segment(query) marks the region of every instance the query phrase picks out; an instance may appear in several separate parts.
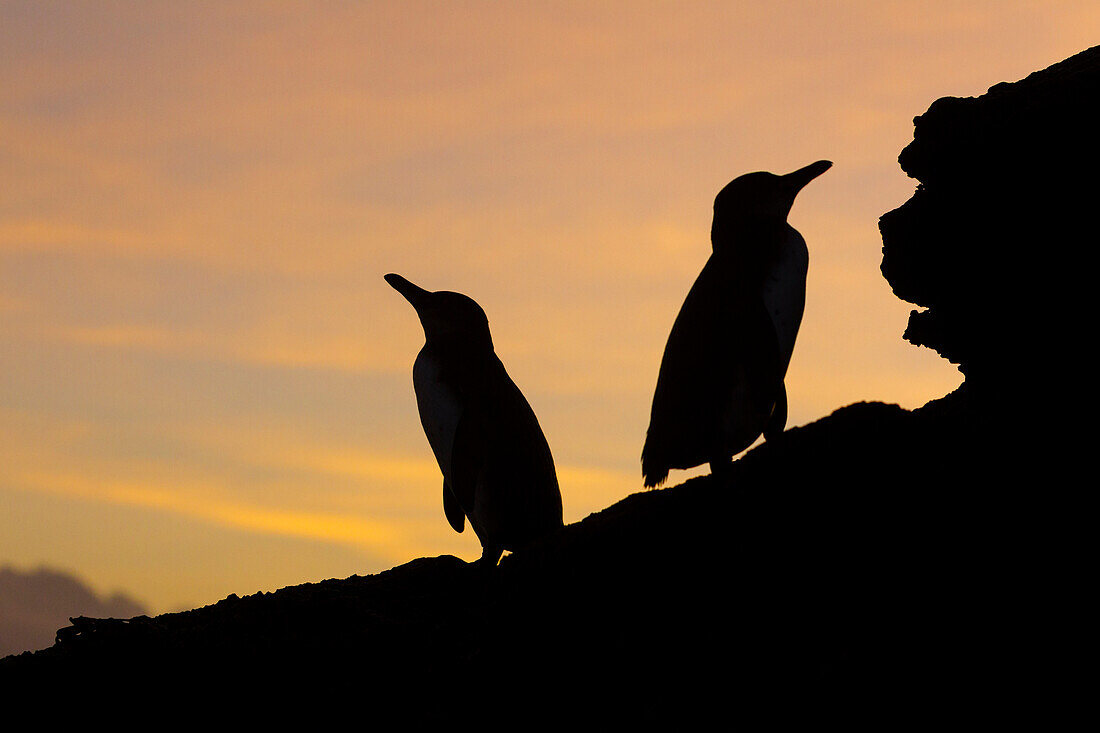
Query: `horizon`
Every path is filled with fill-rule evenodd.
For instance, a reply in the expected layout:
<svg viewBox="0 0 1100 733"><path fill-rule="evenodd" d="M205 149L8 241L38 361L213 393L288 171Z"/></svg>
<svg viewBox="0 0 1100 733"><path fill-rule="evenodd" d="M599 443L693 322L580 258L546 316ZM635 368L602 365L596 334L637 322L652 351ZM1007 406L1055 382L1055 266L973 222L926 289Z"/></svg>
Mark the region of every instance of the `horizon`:
<svg viewBox="0 0 1100 733"><path fill-rule="evenodd" d="M77 576L103 598L120 591L157 614L320 579L372 574L424 555L479 556L477 537L449 529L439 500L440 474L418 419L410 370L424 338L413 310L382 279L393 271L430 290L453 290L474 297L488 315L496 352L533 407L553 451L568 524L643 489L639 460L663 346L684 297L707 257L713 197L730 179L757 169L783 174L823 158L835 165L801 192L788 219L810 247L807 306L786 382L793 428L854 402L878 399L912 409L955 389L963 375L933 352L901 341L910 306L895 297L879 271L878 217L907 200L915 186L895 160L913 136L912 119L944 96L976 96L1094 46L1100 11L1094 3L863 3L776 3L765 8L709 4L485 4L392 3L294 12L294 6L121 6L0 5L0 121L3 125L0 218L1 431L7 448L0 474L0 568L54 568ZM670 474L667 487L707 469Z"/></svg>

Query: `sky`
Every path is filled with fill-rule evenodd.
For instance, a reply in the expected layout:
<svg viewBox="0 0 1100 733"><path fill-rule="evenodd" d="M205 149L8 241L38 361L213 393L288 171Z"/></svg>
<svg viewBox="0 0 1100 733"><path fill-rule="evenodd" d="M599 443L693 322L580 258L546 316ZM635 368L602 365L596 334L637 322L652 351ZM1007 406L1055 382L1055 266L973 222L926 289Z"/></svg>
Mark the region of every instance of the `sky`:
<svg viewBox="0 0 1100 733"><path fill-rule="evenodd" d="M487 312L498 355L539 416L556 462L568 523L642 490L639 459L663 345L683 298L708 255L712 198L730 179L752 170L784 173L825 158L835 166L800 193L790 217L811 251L806 312L787 379L791 426L806 424L856 400L882 400L914 408L957 387L962 378L953 365L900 339L911 306L896 299L881 276L878 217L908 199L916 184L897 168L897 154L912 139L912 120L940 96L977 96L999 81L1012 81L1100 42L1100 5L1094 1L606 2L0 2L0 566L61 568L103 593L123 591L156 612L195 607L227 596L382 570L423 555L480 556L476 536L450 530L441 508L441 479L417 416L410 369L424 338L413 309L381 279L393 271L428 289L466 292Z"/></svg>

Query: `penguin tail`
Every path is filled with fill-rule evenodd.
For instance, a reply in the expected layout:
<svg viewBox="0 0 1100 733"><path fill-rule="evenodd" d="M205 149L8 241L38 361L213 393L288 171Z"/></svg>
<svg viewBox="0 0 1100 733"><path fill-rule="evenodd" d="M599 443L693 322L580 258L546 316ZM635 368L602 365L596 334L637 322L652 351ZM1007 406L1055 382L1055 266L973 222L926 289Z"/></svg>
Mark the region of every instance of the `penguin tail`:
<svg viewBox="0 0 1100 733"><path fill-rule="evenodd" d="M763 429L763 433L765 440L770 441L782 434L785 428L787 417L787 399L784 385L781 382L777 398L771 409L771 412Z"/></svg>

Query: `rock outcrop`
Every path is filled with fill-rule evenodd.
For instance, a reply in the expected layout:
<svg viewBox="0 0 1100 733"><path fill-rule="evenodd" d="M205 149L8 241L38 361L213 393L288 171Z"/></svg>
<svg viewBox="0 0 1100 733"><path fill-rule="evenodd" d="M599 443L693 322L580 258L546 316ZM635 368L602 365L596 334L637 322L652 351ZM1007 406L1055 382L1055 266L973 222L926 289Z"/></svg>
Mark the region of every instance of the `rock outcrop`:
<svg viewBox="0 0 1100 733"><path fill-rule="evenodd" d="M1099 45L1014 83L1000 83L978 98L941 98L915 120L914 140L898 156L902 169L921 183L911 199L879 220L884 243L882 272L898 297L926 309L912 312L904 337L913 343L930 347L959 366L968 378L994 378L1016 372L1012 365L1056 362L1069 344L1058 342L1085 319L1078 311L1092 279L1093 250L1099 241L1094 217L1100 176L1100 49Z"/></svg>

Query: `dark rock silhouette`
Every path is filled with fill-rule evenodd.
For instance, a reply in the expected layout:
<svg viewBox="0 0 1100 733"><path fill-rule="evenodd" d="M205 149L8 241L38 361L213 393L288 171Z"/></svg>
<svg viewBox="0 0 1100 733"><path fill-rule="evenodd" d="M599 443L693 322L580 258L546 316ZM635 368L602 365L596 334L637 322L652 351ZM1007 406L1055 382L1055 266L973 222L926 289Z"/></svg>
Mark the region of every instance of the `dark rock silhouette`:
<svg viewBox="0 0 1100 733"><path fill-rule="evenodd" d="M25 572L9 567L0 567L0 657L25 651L46 648L55 642L55 631L72 616L80 615L126 618L145 613L142 605L122 594L115 594L107 598L99 597L77 578L69 574L45 568Z"/></svg>
<svg viewBox="0 0 1100 733"><path fill-rule="evenodd" d="M715 200L711 235L713 252L690 290L671 330L660 366L642 458L643 481L648 488L664 482L671 468L686 469L709 462L713 473L724 473L731 458L749 447L763 433L767 439L783 432L788 414L784 380L804 310L808 254L804 238L786 222L796 196L808 183L832 166L830 161L819 161L781 177L764 171L739 176L721 190Z"/></svg>
<svg viewBox="0 0 1100 733"><path fill-rule="evenodd" d="M1044 351L1050 335L1021 327L1028 312L1004 312L998 295L1024 292L1041 319L1053 313L1062 281L1041 276L1065 265L1062 249L1036 232L1086 232L1092 209L1063 204L1085 196L1063 184L1044 194L1034 171L1051 170L1050 149L1085 151L1056 165L1062 172L1095 154L1093 135L1076 115L1094 103L1100 50L1094 49L975 100L935 102L902 161L923 183L911 202L883 218L884 272L900 296L929 307L910 321L909 339L933 346L963 366L967 379L959 389L914 411L879 403L852 404L751 451L730 466L732 487L705 476L668 489L636 494L511 556L488 574L451 557L420 559L374 576L332 580L222 602L184 613L120 621L76 619L49 649L0 661L3 689L35 686L69 690L74 678L161 699L190 693L200 685L290 691L279 700L353 701L369 720L452 721L472 709L479 723L534 727L549 723L701 725L834 721L889 730L919 721L1041 722L1051 729L1067 706L1050 695L1082 689L1084 590L1092 574L1079 567L1086 533L1073 530L1072 515L1081 513L1061 481L1082 460L1042 435L1048 427L1028 407L1050 399L1051 381L1020 377L1020 354L1065 368L1061 352ZM990 162L971 132L977 121L994 136L1017 130L1005 155L1020 167ZM1006 169L1032 197L1006 191ZM997 237L976 236L970 219L980 219Z"/></svg>
<svg viewBox="0 0 1100 733"><path fill-rule="evenodd" d="M563 525L563 506L551 451L533 410L495 353L486 315L477 303L465 295L446 291L428 292L398 275L387 274L384 279L414 306L424 328L426 343L417 356L412 372L420 419L443 476L443 503L446 516L454 531L462 533L467 516L483 548L482 565L495 566L505 550L516 550Z"/></svg>
<svg viewBox="0 0 1100 733"><path fill-rule="evenodd" d="M914 344L929 346L979 380L1028 371L1035 362L1055 362L1051 354L1063 351L1081 321L1082 285L1095 278L1091 268L1080 264L1091 259L1097 238L1094 221L1085 213L1095 209L1100 178L1100 136L1096 131L1100 100L1100 47L1095 47L1017 82L996 84L981 98L939 98L915 123L914 140L900 153L899 164L921 183L912 198L880 219L884 245L882 271L897 297L926 308L911 314L904 337Z"/></svg>

